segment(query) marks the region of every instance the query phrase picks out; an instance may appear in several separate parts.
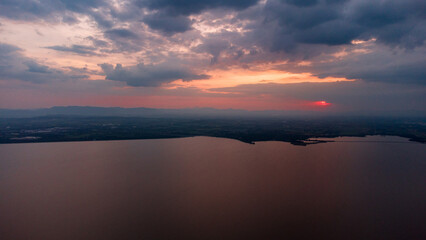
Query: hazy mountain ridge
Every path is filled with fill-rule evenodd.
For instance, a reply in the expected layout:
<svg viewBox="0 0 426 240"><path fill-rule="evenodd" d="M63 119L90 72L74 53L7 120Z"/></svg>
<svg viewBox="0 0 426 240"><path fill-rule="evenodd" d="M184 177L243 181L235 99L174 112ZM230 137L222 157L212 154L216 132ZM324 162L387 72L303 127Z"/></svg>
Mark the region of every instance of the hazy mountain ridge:
<svg viewBox="0 0 426 240"><path fill-rule="evenodd" d="M133 108L111 107L79 106L56 106L51 108L29 109L0 109L0 118L27 118L49 116L73 116L96 117L244 117L285 117L332 116L374 116L378 117L382 116L401 117L426 117L426 113L414 111L396 112L378 111L374 114L368 114L360 112L337 112L325 111L281 110L255 110L233 109L199 108L166 109L158 108L147 108L143 107Z"/></svg>
<svg viewBox="0 0 426 240"><path fill-rule="evenodd" d="M228 116L232 117L233 116L247 117L252 116L285 116L313 114L312 112L304 111L275 111L271 110L257 111L253 111L238 109L226 109L204 108L165 109L155 108L146 108L142 107L136 108L106 107L80 106L56 106L51 108L31 109L0 109L0 118L20 118L35 117L59 115L72 116L89 116L93 117L98 116L140 117L166 117L189 116L219 116L223 117Z"/></svg>

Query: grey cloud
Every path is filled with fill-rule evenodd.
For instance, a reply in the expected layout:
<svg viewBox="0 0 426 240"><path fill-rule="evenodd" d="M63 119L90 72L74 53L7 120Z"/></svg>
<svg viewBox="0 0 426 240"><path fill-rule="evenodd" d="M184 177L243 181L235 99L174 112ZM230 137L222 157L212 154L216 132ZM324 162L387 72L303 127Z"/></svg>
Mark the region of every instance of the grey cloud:
<svg viewBox="0 0 426 240"><path fill-rule="evenodd" d="M286 2L290 4L295 5L301 7L311 6L314 5L318 3L318 0L283 0Z"/></svg>
<svg viewBox="0 0 426 240"><path fill-rule="evenodd" d="M108 1L104 0L60 0L58 1L64 5L66 9L77 12L83 12L87 11L88 8L96 8L107 5Z"/></svg>
<svg viewBox="0 0 426 240"><path fill-rule="evenodd" d="M2 43L0 43L0 54L2 54L2 56L8 56L10 54L15 53L22 50L22 49L16 46L8 44Z"/></svg>
<svg viewBox="0 0 426 240"><path fill-rule="evenodd" d="M43 65L31 60L27 61L23 63L28 67L28 72L41 73L51 73L50 68L44 65Z"/></svg>
<svg viewBox="0 0 426 240"><path fill-rule="evenodd" d="M143 43L140 36L136 33L130 29L124 28L114 28L116 29L111 29L104 32L104 37L112 41L114 45L114 49L110 51L116 52L118 51L121 52L137 52L141 50L144 44Z"/></svg>
<svg viewBox="0 0 426 240"><path fill-rule="evenodd" d="M357 26L343 21L338 20L334 21L329 21L307 30L301 31L294 34L294 38L298 43L318 44L335 45L350 44L352 40L356 39L362 32L362 28Z"/></svg>
<svg viewBox="0 0 426 240"><path fill-rule="evenodd" d="M404 1L400 0L394 1L372 1L361 0L357 1L351 1L347 6L346 16L349 20L366 28L363 34L368 37L374 37L386 44L406 47L410 48L423 45L426 38L426 13L425 15L426 4L424 1L412 0L408 0Z"/></svg>
<svg viewBox="0 0 426 240"><path fill-rule="evenodd" d="M289 61L280 65L276 65L273 69L284 71L298 73L310 73L321 78L334 77L361 80L368 82L378 82L394 84L426 85L426 48L422 47L415 50L397 49L392 49L387 46L379 45L372 43L367 44L355 45L347 47L344 51L340 52L341 56L336 58L335 56L327 54L317 56L310 59L308 65L300 65L298 61L293 62Z"/></svg>
<svg viewBox="0 0 426 240"><path fill-rule="evenodd" d="M65 68L69 70L69 73L75 76L86 76L82 78L87 78L88 75L95 75L104 76L104 73L100 71L95 70L91 70L86 67L79 67L81 68L75 67L67 67Z"/></svg>
<svg viewBox="0 0 426 240"><path fill-rule="evenodd" d="M217 63L220 55L223 51L229 49L230 47L230 43L226 40L221 39L216 37L217 38L213 37L212 38L208 38L204 40L204 42L196 47L195 50L201 52L206 52L212 55L211 61L211 65Z"/></svg>
<svg viewBox="0 0 426 240"><path fill-rule="evenodd" d="M57 69L51 68L38 62L35 60L24 56L21 49L15 46L7 44L0 43L0 80L18 80L35 83L42 83L52 81L65 81L70 79L81 78L86 78L83 76L78 76L71 74L67 74L67 73Z"/></svg>
<svg viewBox="0 0 426 240"><path fill-rule="evenodd" d="M225 0L183 0L179 1L169 0L140 0L136 2L138 2L139 6L144 7L154 10L162 10L166 11L171 14L180 15L187 15L199 13L204 10L215 8L224 8L239 9L243 9L256 4L259 0L235 0L231 1Z"/></svg>
<svg viewBox="0 0 426 240"><path fill-rule="evenodd" d="M273 20L277 20L281 27L287 27L289 30L294 29L306 29L311 28L322 23L334 20L339 18L339 9L325 5L320 5L312 7L300 8L279 3L275 2L270 2L265 7L265 12L269 14L266 16L266 20L269 21Z"/></svg>
<svg viewBox="0 0 426 240"><path fill-rule="evenodd" d="M219 8L224 8L236 10L240 10L256 4L259 0L235 0L231 1L223 0L205 0L201 1L197 0L185 0L181 1L165 0L139 0L137 3L139 7L146 8L155 11L144 18L144 22L153 29L162 31L163 33L170 34L185 32L191 28L192 23L189 19L188 16L192 14L198 14L205 10L209 10Z"/></svg>
<svg viewBox="0 0 426 240"><path fill-rule="evenodd" d="M114 67L113 65L104 63L99 65L102 69L106 76L106 79L109 80L125 82L128 86L145 87L154 87L180 79L184 81L190 81L194 80L205 79L209 77L209 76L202 74L196 74L187 69L186 68L165 63L154 65L145 65L141 63L134 66L124 67L120 64L118 64Z"/></svg>
<svg viewBox="0 0 426 240"><path fill-rule="evenodd" d="M0 15L6 17L13 19L26 20L31 20L40 17L45 17L49 15L53 10L51 4L43 4L39 2L34 1L20 0L5 0L0 2Z"/></svg>
<svg viewBox="0 0 426 240"><path fill-rule="evenodd" d="M334 45L348 44L355 38L367 39L373 37L386 44L411 48L423 45L426 37L425 23L426 19L426 2L417 0L299 0L268 0L263 10L253 15L244 15L249 20L257 22L253 28L255 36L268 30L270 38L263 37L261 44L273 51L287 51L300 43ZM51 0L47 1L15 0L5 0L0 2L0 15L11 19L27 20L42 19L46 21L53 19L61 19L65 22L72 23L77 21L73 13L86 14L96 21L99 27L110 30L112 34L124 36L126 33L116 29L112 29L116 23L125 22L129 23L143 21L153 29L168 34L180 33L191 29L192 22L187 17L192 14L197 14L214 9L225 8L241 12L249 7L263 4L258 4L258 0L238 0L234 1L220 0L184 0L180 1L166 0L138 0L124 2L122 8L116 8L108 0L91 0L87 1L79 0ZM140 8L148 9L148 14L143 16ZM283 45L278 43L283 39Z"/></svg>
<svg viewBox="0 0 426 240"><path fill-rule="evenodd" d="M324 50L329 51L329 47L335 47L335 51L339 51L342 46L349 46L353 40L366 40L376 38L378 43L397 48L415 49L413 48L424 46L426 37L426 15L424 10L426 6L425 1L411 0L382 0L359 0L337 1L328 0L310 1L290 1L268 0L264 6L259 5L253 8L239 12L238 19L250 21L246 28L249 32L239 42L248 42L261 47L266 51L287 53L282 58L287 59L308 59L319 55Z"/></svg>
<svg viewBox="0 0 426 240"><path fill-rule="evenodd" d="M96 52L96 48L90 46L78 45L73 45L69 46L52 46L46 47L46 48L58 51L66 52L70 52L81 55L88 55L86 56L95 55L100 55Z"/></svg>
<svg viewBox="0 0 426 240"><path fill-rule="evenodd" d="M341 59L337 61L318 61L313 66L299 67L301 71L310 71L318 76L323 77L331 76L336 77L343 77L351 79L361 79L366 81L377 82L400 83L419 84L426 85L426 48L421 48L416 51L407 50L391 51L385 47L376 47L373 51ZM289 68L297 69L297 67L293 66Z"/></svg>
<svg viewBox="0 0 426 240"><path fill-rule="evenodd" d="M112 29L105 31L105 35L110 37L111 38L122 38L133 39L137 39L139 38L137 34L132 31L128 29L122 28L115 28L117 29Z"/></svg>
<svg viewBox="0 0 426 240"><path fill-rule="evenodd" d="M90 14L100 27L108 29L112 28L114 24L114 22L108 14L100 11L93 12L93 10Z"/></svg>
<svg viewBox="0 0 426 240"><path fill-rule="evenodd" d="M191 21L186 17L181 15L177 16L172 16L164 12L156 12L158 13L153 13L146 16L145 16L143 21L152 29L162 31L163 33L170 34L171 34L184 32L192 28L191 27L192 21Z"/></svg>
<svg viewBox="0 0 426 240"><path fill-rule="evenodd" d="M103 47L108 47L109 45L109 43L103 40L98 39L94 37L90 36L91 37L87 37L86 39L92 42L93 46L100 48Z"/></svg>
<svg viewBox="0 0 426 240"><path fill-rule="evenodd" d="M413 64L401 65L396 66L386 69L382 72L378 72L377 70L360 72L360 74L354 74L353 77L362 79L368 81L380 81L406 83L411 83L426 84L426 71L424 62L418 62Z"/></svg>
<svg viewBox="0 0 426 240"><path fill-rule="evenodd" d="M74 14L69 14L65 13L59 18L57 19L60 19L63 23L72 24L77 24L79 21L76 16L72 15Z"/></svg>
<svg viewBox="0 0 426 240"><path fill-rule="evenodd" d="M29 21L40 20L45 21L70 23L71 24L78 22L78 21L74 13L85 14L93 18L101 26L108 25L104 17L103 19L100 13L101 8L111 8L110 1L104 0L49 0L45 1L23 0L2 0L0 3L0 16L6 17L11 19ZM97 12L92 10L97 9Z"/></svg>

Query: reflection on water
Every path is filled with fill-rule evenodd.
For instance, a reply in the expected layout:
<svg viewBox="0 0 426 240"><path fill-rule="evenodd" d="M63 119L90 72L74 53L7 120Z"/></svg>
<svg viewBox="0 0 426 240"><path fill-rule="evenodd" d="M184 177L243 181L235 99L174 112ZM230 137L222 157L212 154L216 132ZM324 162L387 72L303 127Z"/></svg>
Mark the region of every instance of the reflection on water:
<svg viewBox="0 0 426 240"><path fill-rule="evenodd" d="M406 144L375 142L335 142L302 147L280 142L260 142L253 145L227 139L202 137L179 139L88 142L19 144L0 145L0 235L2 240L38 239L246 239L426 239L424 227L426 212L426 150L425 145L416 143ZM393 141L407 141L400 138L387 138Z"/></svg>

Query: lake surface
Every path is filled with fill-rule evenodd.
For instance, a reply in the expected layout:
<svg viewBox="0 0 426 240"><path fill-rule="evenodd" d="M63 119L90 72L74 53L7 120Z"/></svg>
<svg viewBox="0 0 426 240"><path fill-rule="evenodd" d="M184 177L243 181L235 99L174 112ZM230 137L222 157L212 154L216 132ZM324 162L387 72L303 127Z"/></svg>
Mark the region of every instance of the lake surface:
<svg viewBox="0 0 426 240"><path fill-rule="evenodd" d="M336 142L316 144L304 147L282 142L258 142L253 145L229 139L205 137L153 140L10 144L0 145L0 240L39 239L281 239L426 239L426 145L407 141L403 138L372 136L365 138L335 138Z"/></svg>

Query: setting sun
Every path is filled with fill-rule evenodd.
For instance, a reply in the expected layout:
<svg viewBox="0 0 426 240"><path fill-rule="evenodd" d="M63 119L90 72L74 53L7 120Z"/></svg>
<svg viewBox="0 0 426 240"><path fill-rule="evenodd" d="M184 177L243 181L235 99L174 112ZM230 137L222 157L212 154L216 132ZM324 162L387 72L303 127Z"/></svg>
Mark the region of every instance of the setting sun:
<svg viewBox="0 0 426 240"><path fill-rule="evenodd" d="M317 101L316 100L315 105L320 106L328 106L332 104L327 102L323 100L321 101Z"/></svg>

